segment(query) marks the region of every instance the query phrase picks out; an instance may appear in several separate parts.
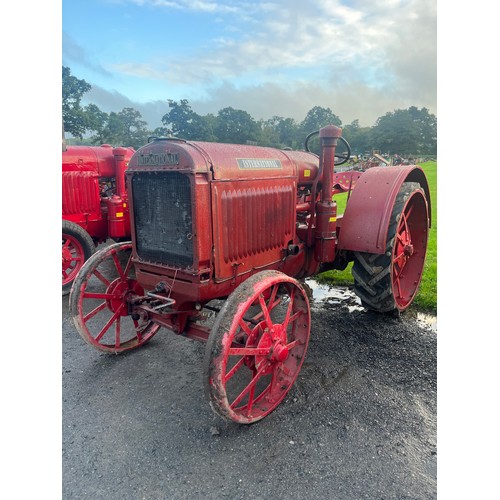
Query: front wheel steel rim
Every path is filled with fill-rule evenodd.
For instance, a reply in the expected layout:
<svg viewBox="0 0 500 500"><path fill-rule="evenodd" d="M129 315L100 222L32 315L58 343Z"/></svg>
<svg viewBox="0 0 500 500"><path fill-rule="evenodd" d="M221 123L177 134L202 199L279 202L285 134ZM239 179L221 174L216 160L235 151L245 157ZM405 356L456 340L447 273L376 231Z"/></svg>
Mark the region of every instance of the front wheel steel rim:
<svg viewBox="0 0 500 500"><path fill-rule="evenodd" d="M230 327L223 337L221 354L216 361L220 365L216 382L215 392L222 397L222 412L232 420L241 423L251 423L264 417L276 408L290 389L298 376L307 348L310 329L310 316L308 299L303 289L293 280L282 281L278 278L257 285L254 293L250 294L239 306ZM274 314L280 307L281 318Z"/></svg>
<svg viewBox="0 0 500 500"><path fill-rule="evenodd" d="M103 351L118 353L138 347L150 340L160 327L152 322L143 314L131 314L131 303L133 299L144 294L144 290L135 278L135 273L129 256L123 263L125 252L130 253L131 244L117 244L105 249L92 257L82 269L83 278L76 283L77 290L71 292L78 295L69 301L75 303L77 308L75 323L80 334L84 340L96 348Z"/></svg>

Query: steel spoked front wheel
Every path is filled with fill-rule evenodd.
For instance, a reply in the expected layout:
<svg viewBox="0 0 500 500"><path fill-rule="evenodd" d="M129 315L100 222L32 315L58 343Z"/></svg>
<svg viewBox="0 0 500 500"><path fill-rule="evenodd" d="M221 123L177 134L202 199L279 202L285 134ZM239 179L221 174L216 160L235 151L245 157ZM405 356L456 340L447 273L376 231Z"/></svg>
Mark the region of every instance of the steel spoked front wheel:
<svg viewBox="0 0 500 500"><path fill-rule="evenodd" d="M205 364L205 385L210 403L215 412L227 419L244 424L250 424L263 418L276 408L291 388L299 373L306 353L310 332L310 307L305 291L295 279L276 271L264 271L256 274L241 284L229 297L219 314L213 327L206 347Z"/></svg>
<svg viewBox="0 0 500 500"><path fill-rule="evenodd" d="M144 295L144 290L135 278L135 271L130 259L132 245L130 241L111 245L97 252L85 263L74 282L70 296L70 310L77 330L83 339L95 348L108 353L118 353L136 348L143 345L153 337L160 327L151 321L144 315L130 315L130 302L136 297Z"/></svg>

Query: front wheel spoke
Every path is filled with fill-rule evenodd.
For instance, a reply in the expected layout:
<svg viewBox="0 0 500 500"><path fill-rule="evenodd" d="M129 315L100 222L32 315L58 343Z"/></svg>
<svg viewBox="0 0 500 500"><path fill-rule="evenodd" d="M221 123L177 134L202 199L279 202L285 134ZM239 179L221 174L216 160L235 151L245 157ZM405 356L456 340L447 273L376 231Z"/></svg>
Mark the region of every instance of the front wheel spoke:
<svg viewBox="0 0 500 500"><path fill-rule="evenodd" d="M278 373L279 365L277 365L273 370L271 375L271 379L268 387L270 392L275 385L278 377Z"/></svg>
<svg viewBox="0 0 500 500"><path fill-rule="evenodd" d="M287 327L290 321L291 312L292 312L294 304L295 298L295 287L290 295L290 298L286 313L286 316L283 324L284 324L285 329Z"/></svg>
<svg viewBox="0 0 500 500"><path fill-rule="evenodd" d="M264 316L264 319L269 329L270 328L271 328L273 323L272 322L267 305L262 294L260 294L258 298L260 306Z"/></svg>
<svg viewBox="0 0 500 500"><path fill-rule="evenodd" d="M267 306L269 312L278 304L282 301L280 300L276 302L275 301L277 292L278 292L279 285L274 285L271 295L268 301Z"/></svg>
<svg viewBox="0 0 500 500"><path fill-rule="evenodd" d="M234 409L241 401L251 389L255 386L258 381L262 376L267 366L266 363L262 363L261 367L254 376L250 382L237 397L230 406L231 409Z"/></svg>
<svg viewBox="0 0 500 500"><path fill-rule="evenodd" d="M287 349L290 350L303 343L299 340L297 339L291 342L286 345Z"/></svg>
<svg viewBox="0 0 500 500"><path fill-rule="evenodd" d="M249 336L253 333L247 323L242 319L244 318L240 318L238 322L238 324L243 331Z"/></svg>
<svg viewBox="0 0 500 500"><path fill-rule="evenodd" d="M126 277L123 270L121 265L119 261L117 253L113 253L112 256L116 269L119 275L122 280L126 280Z"/></svg>
<svg viewBox="0 0 500 500"><path fill-rule="evenodd" d="M106 333L109 329L113 323L115 321L116 321L120 314L124 306L125 305L121 304L102 329L99 333L95 339L98 342Z"/></svg>
<svg viewBox="0 0 500 500"><path fill-rule="evenodd" d="M140 326L137 320L134 319L132 320L133 322L137 338L139 342L142 342L142 333L140 327Z"/></svg>
<svg viewBox="0 0 500 500"><path fill-rule="evenodd" d="M101 272L99 272L96 268L93 273L95 277L96 276L107 288L110 284L110 281L106 280L108 279L104 277Z"/></svg>
<svg viewBox="0 0 500 500"><path fill-rule="evenodd" d="M246 347L242 348L230 348L227 355L234 356L266 356L270 353L270 348L261 348Z"/></svg>
<svg viewBox="0 0 500 500"><path fill-rule="evenodd" d="M268 311L271 311L278 305L282 302L281 298L279 298L275 300L275 301L271 303L269 302L270 305L267 308ZM265 314L263 313L265 312L261 311L255 315L250 321L250 322L255 323Z"/></svg>
<svg viewBox="0 0 500 500"><path fill-rule="evenodd" d="M120 299L122 295L117 295L106 293L100 293L84 292L83 295L84 298L103 299L107 300Z"/></svg>
<svg viewBox="0 0 500 500"><path fill-rule="evenodd" d="M225 383L227 383L244 364L244 358L242 357L226 374L224 378Z"/></svg>
<svg viewBox="0 0 500 500"><path fill-rule="evenodd" d="M249 395L246 412L247 417L251 417L250 416L254 401L255 388L255 384L251 389Z"/></svg>
<svg viewBox="0 0 500 500"><path fill-rule="evenodd" d="M304 313L303 311L299 310L291 316L290 317L288 320L288 322L284 323L284 328L287 329L290 324L294 323L296 319Z"/></svg>
<svg viewBox="0 0 500 500"><path fill-rule="evenodd" d="M85 316L83 318L84 323L85 323L94 316L101 311L106 308L107 305L106 302L103 302L91 311Z"/></svg>

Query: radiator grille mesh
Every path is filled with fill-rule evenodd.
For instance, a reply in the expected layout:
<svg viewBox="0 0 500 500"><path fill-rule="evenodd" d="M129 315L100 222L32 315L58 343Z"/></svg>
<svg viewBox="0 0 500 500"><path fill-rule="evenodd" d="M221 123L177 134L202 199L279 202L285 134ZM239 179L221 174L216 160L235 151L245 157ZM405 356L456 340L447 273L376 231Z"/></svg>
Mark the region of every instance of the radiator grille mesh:
<svg viewBox="0 0 500 500"><path fill-rule="evenodd" d="M140 259L180 267L187 267L193 264L192 216L191 201L191 187L189 177L177 172L141 172L133 174L132 181L132 189L137 252Z"/></svg>

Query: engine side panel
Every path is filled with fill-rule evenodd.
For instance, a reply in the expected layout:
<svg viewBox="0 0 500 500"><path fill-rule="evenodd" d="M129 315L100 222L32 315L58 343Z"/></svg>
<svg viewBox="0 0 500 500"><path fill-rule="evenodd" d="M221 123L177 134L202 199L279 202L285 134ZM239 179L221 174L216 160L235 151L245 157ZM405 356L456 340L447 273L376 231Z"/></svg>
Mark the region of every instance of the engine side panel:
<svg viewBox="0 0 500 500"><path fill-rule="evenodd" d="M288 244L294 238L296 182L296 178L282 178L279 183L272 179L258 179L235 182L212 182L212 188L215 280L224 280L282 260Z"/></svg>

